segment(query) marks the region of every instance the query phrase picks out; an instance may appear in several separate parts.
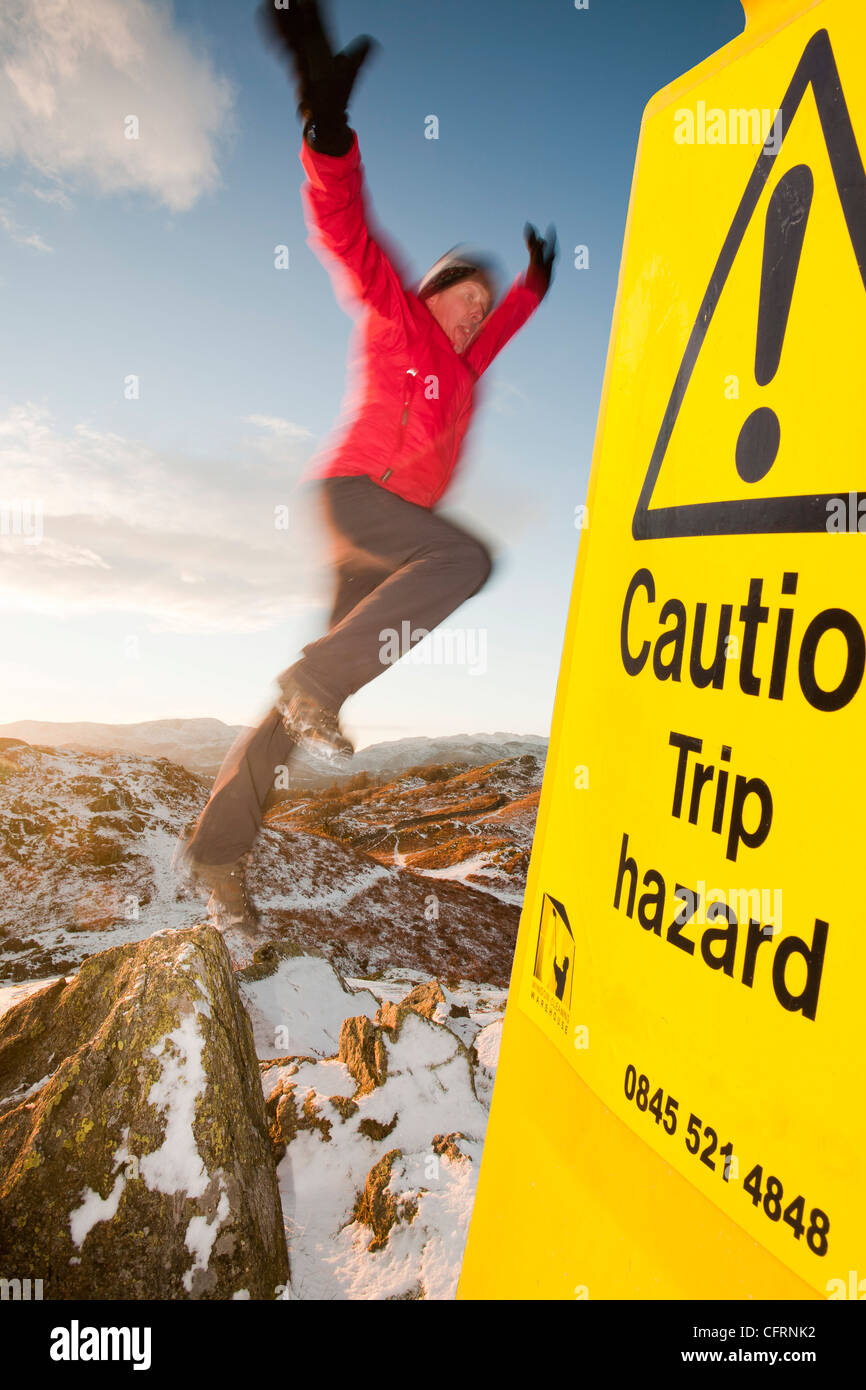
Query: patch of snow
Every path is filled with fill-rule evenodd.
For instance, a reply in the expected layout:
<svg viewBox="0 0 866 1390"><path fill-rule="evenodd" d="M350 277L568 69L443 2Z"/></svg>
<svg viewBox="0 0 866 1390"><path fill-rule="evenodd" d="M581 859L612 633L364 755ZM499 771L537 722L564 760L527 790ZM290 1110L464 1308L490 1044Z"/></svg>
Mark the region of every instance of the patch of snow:
<svg viewBox="0 0 866 1390"><path fill-rule="evenodd" d="M111 1220L115 1216L126 1180L125 1176L122 1172L115 1180L111 1193L104 1199L92 1189L85 1189L82 1194L82 1205L70 1212L70 1229L73 1242L79 1247L93 1226L102 1221Z"/></svg>
<svg viewBox="0 0 866 1390"><path fill-rule="evenodd" d="M353 1094L354 1082L343 1089L334 1085L337 1064L330 1060L301 1062L291 1080L297 1084L296 1103L300 1106L309 1095L318 1112L331 1122L331 1137L327 1143L317 1131L301 1131L289 1145L277 1171L292 1260L292 1280L287 1296L293 1299L381 1299L400 1296L422 1283L427 1298L453 1299L461 1264L488 1112L473 1092L471 1069L454 1036L446 1029L416 1015L409 1015L394 1043L384 1034L388 1065L387 1081L366 1096L357 1097L358 1112L344 1122L326 1098L333 1094ZM398 1220L383 1251L368 1252L372 1231L351 1221L355 1200L374 1164L393 1147L404 1151L392 1168L391 1190L419 1204L413 1223ZM452 1162L432 1151L432 1136L457 1130L468 1137L459 1146L470 1156L466 1162ZM382 1141L373 1141L358 1128L365 1118L390 1124L396 1115L396 1126ZM401 972L402 980L390 982L398 998L426 977L417 972ZM271 1070L265 1088L269 1093L276 1078ZM379 993L383 981L372 981L369 987Z"/></svg>
<svg viewBox="0 0 866 1390"><path fill-rule="evenodd" d="M495 1078L498 1062L504 1019L499 1019L482 1028L475 1039L475 1046L479 1061L475 1076L476 1093L481 1101L489 1106L492 1100Z"/></svg>
<svg viewBox="0 0 866 1390"><path fill-rule="evenodd" d="M414 1201L418 1206L412 1222L398 1222L392 1230L385 1250L370 1255L366 1249L372 1235L368 1228L354 1223L339 1234L346 1254L346 1297L352 1299L379 1299L398 1296L420 1285L427 1299L451 1300L455 1297L477 1182L482 1144L460 1141L458 1147L468 1155L466 1161L455 1161L430 1154L409 1154L393 1163L389 1188L397 1199Z"/></svg>
<svg viewBox="0 0 866 1390"><path fill-rule="evenodd" d="M365 868L355 873L345 875L346 886L317 892L313 886L310 892L300 890L293 893L277 893L266 899L263 892L259 896L259 905L264 910L278 910L282 911L338 908L347 904L360 894L367 892L375 883L394 879L394 872L386 866L372 865L369 869Z"/></svg>
<svg viewBox="0 0 866 1390"><path fill-rule="evenodd" d="M139 1161L141 1175L149 1188L165 1193L182 1192L192 1197L202 1196L208 1185L209 1177L195 1143L193 1128L198 1097L205 1092L206 1078L203 1063L204 1040L195 1013L183 1018L178 1026L150 1050L151 1055L162 1058L163 1063L160 1078L151 1085L147 1100L165 1111L166 1126L164 1139L160 1148L141 1157Z"/></svg>
<svg viewBox="0 0 866 1390"><path fill-rule="evenodd" d="M112 1189L107 1198L102 1198L98 1192L88 1187L81 1192L82 1201L80 1206L70 1211L69 1217L71 1237L76 1246L80 1248L89 1231L100 1222L113 1219L116 1214L128 1174L124 1166L131 1157L127 1147L128 1129L124 1135L124 1140L114 1154L114 1165L121 1165L121 1170L115 1179Z"/></svg>
<svg viewBox="0 0 866 1390"><path fill-rule="evenodd" d="M28 1099L42 1088L51 1078L56 1073L52 1072L26 1088L23 1083L6 1096L0 1098L4 1103L9 1100L24 1101Z"/></svg>
<svg viewBox="0 0 866 1390"><path fill-rule="evenodd" d="M375 995L364 989L348 992L334 967L326 959L310 956L282 958L275 973L255 982L239 982L241 994L252 1021L257 1053L262 1059L288 1055L313 1055L332 1056L337 1052L341 1025L346 1018L363 1014L372 1019L379 1005Z"/></svg>
<svg viewBox="0 0 866 1390"><path fill-rule="evenodd" d="M368 1117L388 1124L396 1112L399 1121L388 1138L388 1147L398 1147L407 1152L427 1148L433 1135L459 1130L471 1137L483 1136L487 1122L487 1110L474 1096L470 1066L452 1033L414 1014L406 1018L396 1043L386 1042L388 1073L384 1084L359 1100L358 1122Z"/></svg>
<svg viewBox="0 0 866 1390"><path fill-rule="evenodd" d="M504 1020L498 1020L484 1027L475 1039L475 1046L479 1061L488 1071L495 1072L497 1067L502 1035Z"/></svg>
<svg viewBox="0 0 866 1390"><path fill-rule="evenodd" d="M297 1070L290 1074L287 1066L268 1068L261 1073L264 1096L269 1096L275 1087L284 1079L294 1082L298 1089L296 1094L303 1095L309 1088L324 1097L339 1096L350 1098L357 1088L357 1083L345 1065L336 1058L302 1061L296 1064Z"/></svg>
<svg viewBox="0 0 866 1390"><path fill-rule="evenodd" d="M429 879L445 879L463 882L465 887L489 894L502 901L522 906L525 893L502 886L496 888L483 885L474 880L470 881L469 875L482 875L493 876L498 872L495 868L491 869L488 856L483 853L473 858L462 860L443 869L431 870L416 868L412 871Z"/></svg>
<svg viewBox="0 0 866 1390"><path fill-rule="evenodd" d="M184 1273L183 1280L184 1287L188 1293L192 1291L195 1272L200 1269L207 1269L215 1239L220 1226L230 1212L230 1202L220 1175L220 1197L216 1212L210 1221L202 1215L193 1216L188 1224L185 1240L186 1247L193 1255L194 1261L191 1267Z"/></svg>
<svg viewBox="0 0 866 1390"><path fill-rule="evenodd" d="M182 1018L178 1026L149 1051L163 1061L160 1078L152 1084L147 1099L165 1112L165 1137L160 1148L139 1158L139 1171L148 1188L168 1194L179 1192L185 1197L203 1197L212 1179L206 1169L196 1145L193 1129L197 1100L206 1088L207 1080L203 1064L204 1038L198 1022L201 1006L197 1006L192 1014ZM196 1272L207 1267L218 1230L231 1211L222 1173L217 1171L220 1195L216 1211L210 1220L199 1213L190 1219L184 1241L193 1256L193 1262L183 1276L184 1288L191 1293Z"/></svg>

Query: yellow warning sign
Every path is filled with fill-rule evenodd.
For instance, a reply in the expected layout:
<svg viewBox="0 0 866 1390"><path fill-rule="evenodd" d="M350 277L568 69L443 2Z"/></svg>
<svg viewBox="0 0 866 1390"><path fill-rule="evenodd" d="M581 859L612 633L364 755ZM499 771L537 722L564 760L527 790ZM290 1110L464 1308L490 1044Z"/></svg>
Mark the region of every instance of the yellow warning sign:
<svg viewBox="0 0 866 1390"><path fill-rule="evenodd" d="M863 280L866 275L866 186L863 164L828 29L821 26L809 37L775 113L773 124L750 173L710 273L679 364L670 383L667 403L650 454L632 522L635 539L789 532L826 532L829 505L866 482L857 469L862 446L862 414L851 407L863 382L862 354L850 336L864 326ZM786 405L784 442L778 404ZM839 301L837 314L827 301L829 293ZM829 444L839 453L826 457Z"/></svg>
<svg viewBox="0 0 866 1390"><path fill-rule="evenodd" d="M863 347L866 330L866 14L859 0L757 5L744 35L654 98L644 115L582 540L487 1142L460 1296L518 1296L827 1297L832 1282L866 1270L863 1091L859 1037L866 950L862 918L862 753L866 716L866 388ZM531 1123L542 1126L532 1179L516 1181L512 1145ZM632 1194L644 1188L665 1218L654 1256ZM527 1091L552 1071L559 1101L550 1114L527 1116ZM526 1259L535 1242L545 1247L532 1296L526 1293ZM597 1149L607 1143L612 1167L602 1177ZM534 1232L518 1233L530 1208Z"/></svg>

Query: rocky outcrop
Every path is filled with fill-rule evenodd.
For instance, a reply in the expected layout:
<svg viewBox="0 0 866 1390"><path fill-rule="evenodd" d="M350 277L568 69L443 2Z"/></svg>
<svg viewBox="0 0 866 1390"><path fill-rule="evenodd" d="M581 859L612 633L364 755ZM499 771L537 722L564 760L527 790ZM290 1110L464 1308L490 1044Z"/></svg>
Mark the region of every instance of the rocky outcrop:
<svg viewBox="0 0 866 1390"><path fill-rule="evenodd" d="M397 1032L408 1013L413 1012L432 1021L438 1005L446 1003L446 998L438 981L432 980L413 988L398 1004L389 1002L382 1005L376 1015L375 1022L393 1032Z"/></svg>
<svg viewBox="0 0 866 1390"><path fill-rule="evenodd" d="M292 1296L306 1299L453 1299L472 1206L496 1062L493 1034L500 1030L505 997L487 986L453 989L444 979L426 978L416 970L387 973L377 980L329 980L326 961L285 956L267 946L261 953L279 957L278 967L263 976L257 968L235 976L267 1055L259 1061L276 1152L282 1154L277 1175L292 1230Z"/></svg>
<svg viewBox="0 0 866 1390"><path fill-rule="evenodd" d="M320 1113L312 1096L308 1094L299 1110L296 1099L296 1084L284 1077L269 1095L266 1108L269 1125L269 1134L277 1161L283 1157L289 1144L301 1130L317 1131L325 1142L330 1141L332 1122Z"/></svg>
<svg viewBox="0 0 866 1390"><path fill-rule="evenodd" d="M356 1102L348 1098L336 1095L329 1097L330 1104L335 1108L340 1115L343 1122L349 1120L357 1113L359 1108Z"/></svg>
<svg viewBox="0 0 866 1390"><path fill-rule="evenodd" d="M417 1202L407 1198L397 1199L390 1189L393 1162L402 1157L401 1150L396 1148L387 1152L371 1169L367 1176L364 1188L358 1195L353 1212L353 1219L371 1230L374 1236L367 1246L368 1251L374 1253L385 1248L392 1228L401 1220L411 1223L417 1212Z"/></svg>
<svg viewBox="0 0 866 1390"><path fill-rule="evenodd" d="M360 1121L357 1131L375 1142L381 1142L391 1134L396 1127L399 1115L395 1112L390 1121L386 1123L368 1117Z"/></svg>
<svg viewBox="0 0 866 1390"><path fill-rule="evenodd" d="M467 1155L459 1148L458 1140L466 1140L466 1136L459 1130L448 1134L442 1134L434 1136L432 1142L432 1150L436 1155L447 1158L452 1162L467 1162Z"/></svg>
<svg viewBox="0 0 866 1390"><path fill-rule="evenodd" d="M250 1022L240 1000L227 949L220 934L206 925L169 931L89 957L74 980L62 980L22 1001L0 1019L0 1255L7 1276L42 1279L46 1299L227 1299L238 1293L268 1299L288 1279L288 1261L278 1188Z"/></svg>
<svg viewBox="0 0 866 1390"><path fill-rule="evenodd" d="M365 1015L345 1019L340 1032L338 1056L358 1084L356 1095L363 1095L383 1084L387 1076L387 1055L382 1037L382 1030L374 1025Z"/></svg>

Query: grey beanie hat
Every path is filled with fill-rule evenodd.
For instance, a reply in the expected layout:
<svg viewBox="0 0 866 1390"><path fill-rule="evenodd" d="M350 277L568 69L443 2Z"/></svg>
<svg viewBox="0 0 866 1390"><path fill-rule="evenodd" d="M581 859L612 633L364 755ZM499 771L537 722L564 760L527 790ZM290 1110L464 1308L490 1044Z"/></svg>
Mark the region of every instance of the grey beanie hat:
<svg viewBox="0 0 866 1390"><path fill-rule="evenodd" d="M494 262L489 256L479 253L466 244L458 244L443 255L427 272L420 282L416 293L420 299L425 300L431 295L467 279L477 279L489 289L492 304L498 295L498 273Z"/></svg>

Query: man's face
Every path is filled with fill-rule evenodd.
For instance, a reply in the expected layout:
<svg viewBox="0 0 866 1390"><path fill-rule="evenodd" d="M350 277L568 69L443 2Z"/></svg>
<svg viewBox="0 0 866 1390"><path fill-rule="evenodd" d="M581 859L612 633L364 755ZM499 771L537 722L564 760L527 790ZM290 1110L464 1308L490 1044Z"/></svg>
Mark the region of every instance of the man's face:
<svg viewBox="0 0 866 1390"><path fill-rule="evenodd" d="M463 353L472 339L480 324L490 309L491 297L487 288L478 281L467 279L429 296L426 303L434 317L448 337L457 353Z"/></svg>

